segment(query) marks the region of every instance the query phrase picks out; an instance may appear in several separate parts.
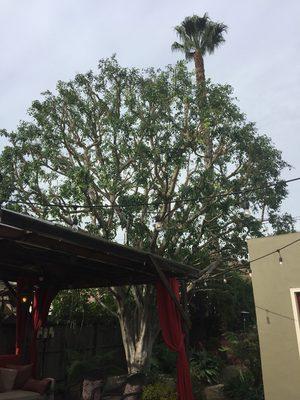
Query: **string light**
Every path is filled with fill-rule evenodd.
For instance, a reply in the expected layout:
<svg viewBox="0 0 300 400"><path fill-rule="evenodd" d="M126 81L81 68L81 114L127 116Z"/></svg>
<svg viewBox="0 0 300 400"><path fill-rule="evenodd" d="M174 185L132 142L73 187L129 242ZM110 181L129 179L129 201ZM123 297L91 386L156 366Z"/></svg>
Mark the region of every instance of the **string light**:
<svg viewBox="0 0 300 400"><path fill-rule="evenodd" d="M22 303L25 303L23 304L27 303L28 299L26 296L23 296L21 299Z"/></svg>
<svg viewBox="0 0 300 400"><path fill-rule="evenodd" d="M279 258L279 264L282 265L283 264L283 260L282 256L280 252L280 250L277 250Z"/></svg>
<svg viewBox="0 0 300 400"><path fill-rule="evenodd" d="M133 204L128 204L125 206L118 204L87 205L73 204L64 204L64 205L52 203L42 204L37 202L23 201L16 201L12 200L5 203L9 204L26 205L32 206L55 207L66 209L67 208L73 208L75 211L77 208L86 209L97 208L101 209L118 208L126 208L148 206L157 206L164 205L166 202L157 202L143 203L141 202ZM299 177L288 180L283 180L267 185L242 190L238 191L228 192L221 192L213 196L213 195L206 197L185 199L185 201L180 201L181 204L187 204L188 202L201 201L205 201L213 200L216 198L223 198L227 196L237 196L240 194L245 194L253 192L255 190L264 190L275 186L281 183L287 184L295 181L299 181L300 177ZM245 200L243 204L245 214L250 215L250 204L248 200ZM179 199L168 201L168 204L175 204L179 202Z"/></svg>
<svg viewBox="0 0 300 400"><path fill-rule="evenodd" d="M251 215L250 208L250 204L248 200L246 200L245 202L244 200L242 207L243 207L245 216L249 216Z"/></svg>
<svg viewBox="0 0 300 400"><path fill-rule="evenodd" d="M279 253L279 263L283 264L283 259L281 255L281 251L299 242L300 242L300 239L297 239L293 241L280 248L265 254L250 261L251 264L265 258L274 254Z"/></svg>
<svg viewBox="0 0 300 400"><path fill-rule="evenodd" d="M227 284L227 280L225 276L224 275L223 282L225 284Z"/></svg>
<svg viewBox="0 0 300 400"><path fill-rule="evenodd" d="M157 231L161 231L162 229L162 222L160 217L158 215L155 219L155 228Z"/></svg>

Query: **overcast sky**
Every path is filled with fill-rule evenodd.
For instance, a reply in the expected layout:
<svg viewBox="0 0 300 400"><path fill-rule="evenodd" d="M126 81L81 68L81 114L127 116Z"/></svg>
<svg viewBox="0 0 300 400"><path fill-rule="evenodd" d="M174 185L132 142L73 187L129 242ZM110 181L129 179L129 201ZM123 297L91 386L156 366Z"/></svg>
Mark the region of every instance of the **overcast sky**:
<svg viewBox="0 0 300 400"><path fill-rule="evenodd" d="M293 165L294 169L283 174L284 178L299 177L300 173L299 151L300 147L300 0L292 0L117 0L0 0L1 9L0 16L0 128L14 129L20 120L26 118L26 111L33 99L39 98L39 93L47 89L54 90L57 80L69 80L78 72L83 72L96 67L98 59L117 53L121 65L143 67L153 66L158 67L175 62L181 55L171 53L170 46L175 39L173 27L181 22L185 16L207 12L213 20L221 21L229 26L226 44L205 60L207 76L215 82L232 84L241 109L248 115L248 119L256 122L260 132L268 134L278 148L282 150L284 159ZM283 209L299 217L298 201L300 197L300 182L289 185L290 193Z"/></svg>

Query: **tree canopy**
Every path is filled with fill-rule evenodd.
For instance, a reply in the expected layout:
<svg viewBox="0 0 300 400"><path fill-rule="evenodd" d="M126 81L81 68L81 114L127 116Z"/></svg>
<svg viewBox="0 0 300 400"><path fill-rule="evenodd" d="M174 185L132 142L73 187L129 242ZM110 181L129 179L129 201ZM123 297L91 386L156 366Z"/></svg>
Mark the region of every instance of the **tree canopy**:
<svg viewBox="0 0 300 400"><path fill-rule="evenodd" d="M107 239L119 241L197 266L201 269L205 268L217 258L220 264L215 274L223 274L246 263L247 255L246 238L264 234L264 219L269 217L274 229L288 230L293 224L289 216L279 217L280 206L287 193L286 186L279 176L287 165L268 137L258 133L256 128L239 109L230 86L206 83L204 102L193 72L189 71L185 62L157 70L151 68L143 71L132 68L122 68L114 57L99 61L98 71L79 74L70 82L58 82L56 91L43 93L42 98L33 102L29 110L29 119L20 123L16 130L9 132L2 130L1 134L8 142L0 157L0 171L1 175L0 200L8 207L99 235ZM111 288L114 297L130 372L144 367L149 357L157 332L154 292L152 287ZM252 215L247 217L243 211L245 200L249 205Z"/></svg>
<svg viewBox="0 0 300 400"><path fill-rule="evenodd" d="M211 238L217 235L223 257L246 257L245 239L252 235L261 235L263 218L269 213L276 214L286 194L285 184L280 180L280 173L287 165L268 137L257 133L256 128L237 107L231 86L210 84L207 89L207 103L202 105L195 82L185 63L180 62L163 70L148 69L144 71L122 68L115 58L100 60L98 73L78 74L73 81L58 83L56 93L45 92L41 100L34 101L29 111L30 121L23 121L14 132L0 131L9 141L0 158L2 179L1 196L11 206L48 219L59 221L71 226L75 225L109 239L119 240L125 234L127 244L203 266L209 261ZM208 131L213 145L213 152L210 166L204 162L205 140ZM246 217L241 209L245 200L250 201L253 217ZM212 166L214 170L213 182L207 172ZM214 216L210 221L205 218L207 213ZM160 221L161 229L157 229L155 221Z"/></svg>

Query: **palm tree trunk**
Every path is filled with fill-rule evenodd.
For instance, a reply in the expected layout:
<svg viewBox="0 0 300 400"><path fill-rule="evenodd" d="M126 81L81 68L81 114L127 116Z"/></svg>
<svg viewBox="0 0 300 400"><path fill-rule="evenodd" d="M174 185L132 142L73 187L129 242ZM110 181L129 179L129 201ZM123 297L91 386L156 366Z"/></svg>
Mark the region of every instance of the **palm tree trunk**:
<svg viewBox="0 0 300 400"><path fill-rule="evenodd" d="M195 69L196 73L196 78L197 84L199 84L200 85L205 83L205 73L203 57L200 51L198 50L196 50L194 54Z"/></svg>

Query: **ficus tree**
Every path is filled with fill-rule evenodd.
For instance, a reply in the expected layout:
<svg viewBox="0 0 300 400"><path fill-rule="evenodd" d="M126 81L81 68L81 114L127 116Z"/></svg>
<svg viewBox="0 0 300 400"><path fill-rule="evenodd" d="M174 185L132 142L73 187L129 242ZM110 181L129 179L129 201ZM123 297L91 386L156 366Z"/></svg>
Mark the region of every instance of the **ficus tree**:
<svg viewBox="0 0 300 400"><path fill-rule="evenodd" d="M7 206L40 217L60 222L76 229L82 229L110 240L115 240L205 269L218 257L218 268L213 274L224 273L243 261L247 257L246 237L263 235L263 221L270 212L275 222L281 202L287 193L285 184L280 180L280 173L287 165L267 136L259 135L254 124L249 122L237 106L230 86L207 84L205 104L201 99L194 75L187 67L185 61L161 70L148 69L143 71L121 67L115 57L99 61L98 71L79 74L70 82L58 82L56 91L43 93L42 98L33 102L29 110L29 119L20 123L14 131L0 131L8 142L0 157L1 178L0 197ZM115 302L115 310L120 323L129 372L144 368L147 364L158 329L155 306L155 294L152 286L109 288ZM205 158L205 141L201 132L202 128L209 133L213 146L209 163ZM245 216L242 207L244 200L249 202L253 216Z"/></svg>

